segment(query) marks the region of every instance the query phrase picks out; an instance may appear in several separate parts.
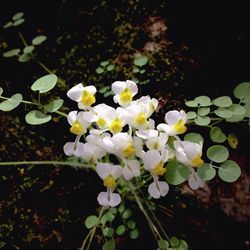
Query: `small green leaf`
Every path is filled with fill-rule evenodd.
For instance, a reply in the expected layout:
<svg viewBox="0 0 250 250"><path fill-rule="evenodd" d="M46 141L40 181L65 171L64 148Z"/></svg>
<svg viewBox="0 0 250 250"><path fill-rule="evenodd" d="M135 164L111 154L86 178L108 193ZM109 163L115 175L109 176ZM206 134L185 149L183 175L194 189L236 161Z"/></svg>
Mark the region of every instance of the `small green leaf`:
<svg viewBox="0 0 250 250"><path fill-rule="evenodd" d="M119 225L116 229L116 234L120 236L124 234L126 229L125 230L125 226L123 225Z"/></svg>
<svg viewBox="0 0 250 250"><path fill-rule="evenodd" d="M239 99L243 102L245 103L249 103L250 101L250 82L244 82L238 85L237 86L234 90L234 96Z"/></svg>
<svg viewBox="0 0 250 250"><path fill-rule="evenodd" d="M36 48L32 45L28 46L26 46L23 50L24 53L30 53Z"/></svg>
<svg viewBox="0 0 250 250"><path fill-rule="evenodd" d="M226 119L227 122L237 122L243 120L243 119L245 115L246 111L244 107L238 104L232 104L228 109L233 113L232 117Z"/></svg>
<svg viewBox="0 0 250 250"><path fill-rule="evenodd" d="M220 97L219 97L213 100L213 104L216 106L221 107L229 107L233 104L232 103L231 97L227 96L222 96Z"/></svg>
<svg viewBox="0 0 250 250"><path fill-rule="evenodd" d="M228 118L232 117L233 114L232 111L227 108L218 108L218 109L214 111L217 116L223 118Z"/></svg>
<svg viewBox="0 0 250 250"><path fill-rule="evenodd" d="M178 250L188 250L188 246L187 242L181 239L180 241L179 239L179 243Z"/></svg>
<svg viewBox="0 0 250 250"><path fill-rule="evenodd" d="M33 125L38 125L46 123L51 120L52 117L50 115L46 115L42 113L38 110L34 110L30 111L27 115L26 113L25 119L28 124Z"/></svg>
<svg viewBox="0 0 250 250"><path fill-rule="evenodd" d="M195 112L191 111L186 113L187 117L187 119L190 119L188 120L193 119L197 116Z"/></svg>
<svg viewBox="0 0 250 250"><path fill-rule="evenodd" d="M4 100L4 101L0 103L0 110L3 111L10 111L16 108L22 101L22 95L18 93L13 95L9 98L10 99Z"/></svg>
<svg viewBox="0 0 250 250"><path fill-rule="evenodd" d="M30 61L31 57L29 54L22 54L18 59L19 62L23 62L24 63Z"/></svg>
<svg viewBox="0 0 250 250"><path fill-rule="evenodd" d="M49 74L42 77L35 81L31 87L32 90L35 91L39 91L39 93L44 93L49 91L54 88L57 82L57 76L53 74Z"/></svg>
<svg viewBox="0 0 250 250"><path fill-rule="evenodd" d="M11 18L15 21L23 17L24 13L23 12L19 12L15 14L15 15Z"/></svg>
<svg viewBox="0 0 250 250"><path fill-rule="evenodd" d="M130 219L127 223L128 228L131 229L135 229L136 227L136 222L131 220Z"/></svg>
<svg viewBox="0 0 250 250"><path fill-rule="evenodd" d="M88 229L90 229L97 225L98 220L97 216L93 215L88 216L85 220L85 227Z"/></svg>
<svg viewBox="0 0 250 250"><path fill-rule="evenodd" d="M108 64L107 71L113 71L115 69L115 65L114 64L110 64L109 66Z"/></svg>
<svg viewBox="0 0 250 250"><path fill-rule="evenodd" d="M247 103L245 106L244 104L245 112L246 110L245 117L250 118L250 103Z"/></svg>
<svg viewBox="0 0 250 250"><path fill-rule="evenodd" d="M121 212L121 214L125 211L125 207L123 203L119 206L118 210L120 214Z"/></svg>
<svg viewBox="0 0 250 250"><path fill-rule="evenodd" d="M14 25L13 24L11 21L7 22L3 27L5 29L10 27Z"/></svg>
<svg viewBox="0 0 250 250"><path fill-rule="evenodd" d="M226 147L219 145L215 145L210 147L209 147L207 151L207 157L211 160L217 163L219 163L223 162L228 159L229 154L228 149Z"/></svg>
<svg viewBox="0 0 250 250"><path fill-rule="evenodd" d="M148 62L148 57L144 55L140 56L139 56L134 59L134 65L141 67L147 64Z"/></svg>
<svg viewBox="0 0 250 250"><path fill-rule="evenodd" d="M195 98L195 100L199 105L203 107L209 106L213 103L211 103L211 99L207 96L199 96Z"/></svg>
<svg viewBox="0 0 250 250"><path fill-rule="evenodd" d="M99 89L99 93L103 94L104 93L110 90L110 86L104 86Z"/></svg>
<svg viewBox="0 0 250 250"><path fill-rule="evenodd" d="M106 67L109 63L108 59L107 61L102 61L100 64L101 66Z"/></svg>
<svg viewBox="0 0 250 250"><path fill-rule="evenodd" d="M3 52L3 57L9 58L10 57L17 56L21 50L18 48L14 49L13 49L4 53Z"/></svg>
<svg viewBox="0 0 250 250"><path fill-rule="evenodd" d="M45 110L46 112L50 112L51 113L56 111L61 108L62 104L63 106L64 100L62 99L56 99L58 100L54 100L50 102L50 103L45 106Z"/></svg>
<svg viewBox="0 0 250 250"><path fill-rule="evenodd" d="M137 239L139 236L139 231L137 229L133 229L135 230L130 231L130 238L133 239Z"/></svg>
<svg viewBox="0 0 250 250"><path fill-rule="evenodd" d="M170 238L169 242L172 248L173 247L177 247L179 244L179 240L174 236Z"/></svg>
<svg viewBox="0 0 250 250"><path fill-rule="evenodd" d="M184 138L185 141L189 141L197 143L203 143L204 139L203 139L202 135L201 135L198 133L191 132L191 133L186 134Z"/></svg>
<svg viewBox="0 0 250 250"><path fill-rule="evenodd" d="M166 168L167 170L165 174L165 178L167 182L173 185L178 185L182 183L187 180L190 172L188 167L186 166L180 166L178 162L179 161L174 160L170 160L172 161L169 161Z"/></svg>
<svg viewBox="0 0 250 250"><path fill-rule="evenodd" d="M231 148L236 149L238 145L239 141L238 142L238 138L236 134L230 133L227 138L229 144Z"/></svg>
<svg viewBox="0 0 250 250"><path fill-rule="evenodd" d="M3 91L3 90L0 86L0 97L2 95Z"/></svg>
<svg viewBox="0 0 250 250"><path fill-rule="evenodd" d="M169 245L168 241L162 239L157 241L158 245L159 248L163 250L167 250L169 246Z"/></svg>
<svg viewBox="0 0 250 250"><path fill-rule="evenodd" d="M139 84L139 79L138 78L134 78L131 80L137 84Z"/></svg>
<svg viewBox="0 0 250 250"><path fill-rule="evenodd" d="M103 245L102 250L115 250L115 241L116 240L112 239L108 241Z"/></svg>
<svg viewBox="0 0 250 250"><path fill-rule="evenodd" d="M186 101L185 104L186 106L191 107L198 107L198 105L199 105L197 101L193 100L189 100L191 101Z"/></svg>
<svg viewBox="0 0 250 250"><path fill-rule="evenodd" d="M114 233L114 229L110 227L105 227L103 230L103 235L107 237L113 237Z"/></svg>
<svg viewBox="0 0 250 250"><path fill-rule="evenodd" d="M220 167L218 173L219 177L223 180L227 182L233 182L237 180L240 176L241 174L241 170L237 163L231 160L226 160L228 161L223 162Z"/></svg>
<svg viewBox="0 0 250 250"><path fill-rule="evenodd" d="M197 172L198 176L202 179L206 181L208 181L214 178L216 174L216 173L215 169L211 165L204 163L204 164L198 167Z"/></svg>
<svg viewBox="0 0 250 250"><path fill-rule="evenodd" d="M24 18L21 18L17 20L13 23L13 26L18 26L22 24L25 20Z"/></svg>
<svg viewBox="0 0 250 250"><path fill-rule="evenodd" d="M104 70L104 68L103 67L100 67L96 68L96 73L99 74L103 74Z"/></svg>
<svg viewBox="0 0 250 250"><path fill-rule="evenodd" d="M100 221L101 224L104 225L107 223L105 222L109 222L107 221L112 222L115 218L116 217L112 214L113 213L109 211L105 213L102 217Z"/></svg>
<svg viewBox="0 0 250 250"><path fill-rule="evenodd" d="M32 40L32 44L35 45L39 45L45 41L46 39L47 41L47 37L43 35L40 35L36 37Z"/></svg>
<svg viewBox="0 0 250 250"><path fill-rule="evenodd" d="M200 126L205 126L209 124L210 122L210 118L207 116L197 116L194 120L195 123Z"/></svg>
<svg viewBox="0 0 250 250"><path fill-rule="evenodd" d="M144 69L140 70L140 74L144 74L146 71L147 70Z"/></svg>
<svg viewBox="0 0 250 250"><path fill-rule="evenodd" d="M197 114L198 112L198 115L202 116L206 116L208 113L209 115L210 109L209 107L202 107L204 108L199 108Z"/></svg>
<svg viewBox="0 0 250 250"><path fill-rule="evenodd" d="M133 212L132 211L131 209L125 209L125 210L122 215L122 218L127 219L131 217Z"/></svg>
<svg viewBox="0 0 250 250"><path fill-rule="evenodd" d="M133 69L133 73L138 73L140 71L139 68L134 66Z"/></svg>
<svg viewBox="0 0 250 250"><path fill-rule="evenodd" d="M210 133L210 137L213 142L219 143L223 143L226 139L227 138L226 136L219 127L213 127L212 129L211 127Z"/></svg>
<svg viewBox="0 0 250 250"><path fill-rule="evenodd" d="M111 96L109 95L114 95L114 93L111 89L110 91L105 92L103 96L106 97Z"/></svg>

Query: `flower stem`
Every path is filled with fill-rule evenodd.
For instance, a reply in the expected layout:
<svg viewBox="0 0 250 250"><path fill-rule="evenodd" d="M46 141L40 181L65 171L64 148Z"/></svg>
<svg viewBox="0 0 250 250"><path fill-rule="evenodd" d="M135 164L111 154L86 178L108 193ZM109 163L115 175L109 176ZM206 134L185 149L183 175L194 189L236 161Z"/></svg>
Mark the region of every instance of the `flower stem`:
<svg viewBox="0 0 250 250"><path fill-rule="evenodd" d="M25 39L24 38L24 37L21 32L18 32L18 34L21 40L25 47L29 46L28 45Z"/></svg>

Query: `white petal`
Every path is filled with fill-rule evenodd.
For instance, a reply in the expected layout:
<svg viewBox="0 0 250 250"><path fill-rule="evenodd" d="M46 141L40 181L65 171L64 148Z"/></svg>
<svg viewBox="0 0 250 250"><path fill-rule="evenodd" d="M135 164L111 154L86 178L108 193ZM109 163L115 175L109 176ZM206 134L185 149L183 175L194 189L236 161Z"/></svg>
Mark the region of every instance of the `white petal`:
<svg viewBox="0 0 250 250"><path fill-rule="evenodd" d="M126 87L126 85L124 81L117 81L113 83L112 86L112 91L116 94L120 94Z"/></svg>
<svg viewBox="0 0 250 250"><path fill-rule="evenodd" d="M99 204L103 206L109 206L110 203L108 199L108 192L100 192L98 195L97 199Z"/></svg>
<svg viewBox="0 0 250 250"><path fill-rule="evenodd" d="M181 110L180 112L180 116L184 123L186 123L187 119L187 116L184 110Z"/></svg>
<svg viewBox="0 0 250 250"><path fill-rule="evenodd" d="M83 89L89 92L93 95L95 94L97 90L96 90L95 86L90 85L90 86L83 87L85 88Z"/></svg>
<svg viewBox="0 0 250 250"><path fill-rule="evenodd" d="M201 149L200 144L187 141L183 141L185 142L182 142L183 147L186 154L188 158L189 159L191 160L195 158L201 153Z"/></svg>
<svg viewBox="0 0 250 250"><path fill-rule="evenodd" d="M67 156L71 156L74 155L74 147L75 143L73 142L67 142L64 146L63 148L64 152Z"/></svg>
<svg viewBox="0 0 250 250"><path fill-rule="evenodd" d="M199 188L199 185L194 175L194 173L192 173L189 175L188 182L188 183L191 189L196 190Z"/></svg>
<svg viewBox="0 0 250 250"><path fill-rule="evenodd" d="M170 111L166 113L165 118L166 123L170 125L174 125L176 123L180 120L180 115L178 111L174 110L172 111Z"/></svg>
<svg viewBox="0 0 250 250"><path fill-rule="evenodd" d="M68 121L71 126L76 120L77 118L77 111L72 111L68 114L67 119Z"/></svg>
<svg viewBox="0 0 250 250"><path fill-rule="evenodd" d="M77 157L81 157L84 153L84 143L78 142L76 147L75 154L73 154Z"/></svg>
<svg viewBox="0 0 250 250"><path fill-rule="evenodd" d="M115 207L116 206L121 202L121 198L119 194L117 193L111 193L110 195L110 199L109 204L111 207Z"/></svg>
<svg viewBox="0 0 250 250"><path fill-rule="evenodd" d="M168 125L164 123L162 123L157 126L157 130L160 132L164 132L169 135L172 135L172 130L171 126Z"/></svg>
<svg viewBox="0 0 250 250"><path fill-rule="evenodd" d="M79 84L73 87L67 92L67 96L71 99L75 101L79 101L81 97L83 89L83 86L80 82Z"/></svg>
<svg viewBox="0 0 250 250"><path fill-rule="evenodd" d="M154 182L150 184L148 188L148 191L151 196L156 199L160 198L161 195L159 190L158 189L156 185L156 182Z"/></svg>
<svg viewBox="0 0 250 250"><path fill-rule="evenodd" d="M145 154L143 158L144 166L145 169L148 170L152 169L161 161L161 157L159 152L155 150L148 150Z"/></svg>
<svg viewBox="0 0 250 250"><path fill-rule="evenodd" d="M122 167L119 165L110 165L110 173L114 178L115 176L115 179L119 178L122 174Z"/></svg>
<svg viewBox="0 0 250 250"><path fill-rule="evenodd" d="M131 81L132 80L127 80L126 83L127 87L129 88L132 93L132 96L136 95L138 92L138 88L135 82Z"/></svg>
<svg viewBox="0 0 250 250"><path fill-rule="evenodd" d="M119 103L120 100L119 95L114 95L113 99L115 103Z"/></svg>
<svg viewBox="0 0 250 250"><path fill-rule="evenodd" d="M85 120L91 123L97 121L98 120L98 116L93 113L94 112L88 111L90 112L84 112L83 117Z"/></svg>
<svg viewBox="0 0 250 250"><path fill-rule="evenodd" d="M203 187L205 186L205 181L200 178L196 172L194 172L194 175L198 184L198 186L202 188Z"/></svg>
<svg viewBox="0 0 250 250"><path fill-rule="evenodd" d="M104 179L106 177L110 175L111 171L111 165L107 163L99 163L96 167L96 171L100 178Z"/></svg>
<svg viewBox="0 0 250 250"><path fill-rule="evenodd" d="M130 168L129 169L127 165L125 165L122 170L122 172L124 179L128 180L127 181L131 180L134 176L134 175Z"/></svg>
<svg viewBox="0 0 250 250"><path fill-rule="evenodd" d="M158 184L159 189L160 193L161 196L165 196L168 192L169 191L169 187L168 183L167 183L163 181L159 181Z"/></svg>
<svg viewBox="0 0 250 250"><path fill-rule="evenodd" d="M135 160L130 160L128 161L127 162L127 163L132 172L134 177L140 176L140 165L139 161Z"/></svg>

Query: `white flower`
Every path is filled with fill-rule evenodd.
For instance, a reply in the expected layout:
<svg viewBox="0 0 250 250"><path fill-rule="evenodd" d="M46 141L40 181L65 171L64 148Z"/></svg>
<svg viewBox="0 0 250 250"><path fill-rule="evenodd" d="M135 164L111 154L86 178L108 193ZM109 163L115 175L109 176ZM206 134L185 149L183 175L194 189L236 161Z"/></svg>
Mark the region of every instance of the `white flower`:
<svg viewBox="0 0 250 250"><path fill-rule="evenodd" d="M85 112L81 111L82 112L77 113L77 111L72 111L68 114L67 118L70 125L71 125L70 132L76 135L81 135L86 133L87 129L90 125L91 123L85 119Z"/></svg>
<svg viewBox="0 0 250 250"><path fill-rule="evenodd" d="M124 179L126 179L128 181L132 179L133 177L137 177L140 176L140 165L139 161L135 160L130 160L126 161L125 159L125 164L123 168L123 172L122 172Z"/></svg>
<svg viewBox="0 0 250 250"><path fill-rule="evenodd" d="M160 198L161 196L163 197L167 195L165 194L167 194L169 190L169 186L166 182L162 181L158 181L158 179L156 178L153 183L150 184L148 188L148 191L151 196L156 199Z"/></svg>
<svg viewBox="0 0 250 250"><path fill-rule="evenodd" d="M84 143L78 142L67 142L64 146L63 148L64 152L67 156L77 156L77 152L79 151L79 148L81 148L83 144Z"/></svg>
<svg viewBox="0 0 250 250"><path fill-rule="evenodd" d="M128 106L132 101L133 97L137 94L138 90L138 88L136 84L132 81L129 80L125 81L117 81L112 84L112 90L115 94L114 98L113 98L115 103L119 103L120 106Z"/></svg>
<svg viewBox="0 0 250 250"><path fill-rule="evenodd" d="M173 110L175 111L170 111L166 113L165 118L166 125L165 123L162 123L157 126L157 130L162 131L172 136L186 132L186 128L185 124L187 120L187 118L186 114L183 110L179 111Z"/></svg>
<svg viewBox="0 0 250 250"><path fill-rule="evenodd" d="M94 104L96 100L95 98L96 88L93 86L88 86L84 87L81 82L79 84L73 87L67 92L67 96L71 99L79 103L78 104L79 109L85 109L89 108L92 104Z"/></svg>
<svg viewBox="0 0 250 250"><path fill-rule="evenodd" d="M118 205L121 201L121 199L120 195L116 193L112 193L112 190L115 188L116 184L116 179L120 177L122 173L122 167L118 165L113 165L106 163L98 163L96 167L96 171L99 176L99 177L103 179L104 186L107 187L107 192L100 192L97 198L98 201L100 205L113 207Z"/></svg>
<svg viewBox="0 0 250 250"><path fill-rule="evenodd" d="M204 187L205 183L205 181L200 178L196 172L195 172L193 168L190 168L190 174L188 179L188 183L190 187L192 190L196 190L201 187Z"/></svg>
<svg viewBox="0 0 250 250"><path fill-rule="evenodd" d="M186 165L194 167L198 167L203 164L204 161L201 159L202 153L202 143L200 143L200 144L188 141L182 141L176 140L174 143L174 147L176 151L175 154L176 157L178 161Z"/></svg>

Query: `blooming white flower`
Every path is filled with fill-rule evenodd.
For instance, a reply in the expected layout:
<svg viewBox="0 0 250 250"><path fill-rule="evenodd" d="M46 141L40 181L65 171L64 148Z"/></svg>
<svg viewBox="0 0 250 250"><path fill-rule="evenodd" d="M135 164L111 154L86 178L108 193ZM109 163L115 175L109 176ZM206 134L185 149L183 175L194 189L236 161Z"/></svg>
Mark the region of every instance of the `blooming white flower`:
<svg viewBox="0 0 250 250"><path fill-rule="evenodd" d="M77 111L72 111L68 114L67 119L68 121L71 126L70 128L70 132L76 135L81 135L86 133L87 129L90 125L91 123L85 119L85 112L82 111L78 113Z"/></svg>
<svg viewBox="0 0 250 250"><path fill-rule="evenodd" d="M95 98L96 88L93 86L88 86L84 87L81 82L79 84L73 87L67 92L67 96L71 99L79 103L78 104L79 109L88 109L91 105L95 103L96 99Z"/></svg>
<svg viewBox="0 0 250 250"><path fill-rule="evenodd" d="M137 94L138 90L137 84L132 81L128 80L126 81L117 81L112 84L112 90L115 94L115 96L113 98L115 103L119 103L119 105L124 107L129 105L132 101L134 95L135 96Z"/></svg>
<svg viewBox="0 0 250 250"><path fill-rule="evenodd" d="M165 118L166 125L165 123L162 123L157 126L157 130L162 131L172 136L184 133L186 130L187 129L185 125L187 118L186 114L183 110L179 111L173 110L175 111L170 111L166 113Z"/></svg>
<svg viewBox="0 0 250 250"><path fill-rule="evenodd" d="M121 198L119 194L115 193L113 193L113 189L115 188L116 184L116 179L120 177L122 173L122 167L118 165L113 165L106 163L98 163L96 167L96 171L99 176L99 177L103 179L104 186L107 187L107 192L100 192L97 198L98 201L100 205L107 206L115 207L116 206L121 202Z"/></svg>
<svg viewBox="0 0 250 250"><path fill-rule="evenodd" d="M185 165L191 166L194 167L198 167L203 164L204 161L201 159L202 153L202 143L196 143L188 141L182 141L176 140L174 143L174 147L176 151L175 154L177 160Z"/></svg>

